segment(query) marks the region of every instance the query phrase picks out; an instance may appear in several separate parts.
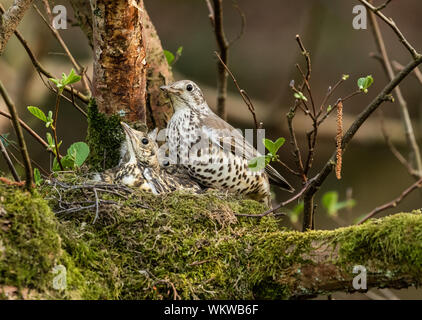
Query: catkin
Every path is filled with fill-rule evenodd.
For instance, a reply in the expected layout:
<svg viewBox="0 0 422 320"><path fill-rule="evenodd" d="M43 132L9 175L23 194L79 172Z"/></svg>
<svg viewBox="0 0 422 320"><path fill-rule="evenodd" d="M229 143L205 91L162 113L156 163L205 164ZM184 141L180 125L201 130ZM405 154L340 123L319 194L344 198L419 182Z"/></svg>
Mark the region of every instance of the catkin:
<svg viewBox="0 0 422 320"><path fill-rule="evenodd" d="M337 106L337 125L336 146L336 175L337 179L341 179L342 156L342 148L343 126L343 105L341 101L340 101Z"/></svg>

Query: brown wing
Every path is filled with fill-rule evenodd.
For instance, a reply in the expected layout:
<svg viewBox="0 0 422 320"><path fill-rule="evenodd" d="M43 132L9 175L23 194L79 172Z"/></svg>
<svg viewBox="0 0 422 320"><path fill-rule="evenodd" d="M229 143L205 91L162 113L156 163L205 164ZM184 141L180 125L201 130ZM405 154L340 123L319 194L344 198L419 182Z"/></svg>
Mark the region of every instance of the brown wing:
<svg viewBox="0 0 422 320"><path fill-rule="evenodd" d="M241 156L247 160L249 160L260 155L260 153L245 139L241 133L215 114L211 113L201 117L201 125L203 133L214 143L222 148L235 154ZM268 165L265 169L271 183L278 186L283 189L293 193L294 189L272 166Z"/></svg>

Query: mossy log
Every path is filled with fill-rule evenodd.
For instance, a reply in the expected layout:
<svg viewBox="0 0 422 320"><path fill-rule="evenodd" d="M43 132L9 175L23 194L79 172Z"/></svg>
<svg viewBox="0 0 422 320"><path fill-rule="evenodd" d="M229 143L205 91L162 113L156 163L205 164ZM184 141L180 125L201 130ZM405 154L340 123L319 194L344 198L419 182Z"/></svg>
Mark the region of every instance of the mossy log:
<svg viewBox="0 0 422 320"><path fill-rule="evenodd" d="M403 288L420 285L422 258L422 212L402 213L354 226L328 231L295 232L280 226L280 217L251 218L237 217L233 213L261 213L265 208L259 203L217 193L194 195L174 193L161 197L143 193L135 193L126 198L98 191L100 199L109 201L100 206L98 223L92 224L94 214L93 209L71 214L53 214L60 209L51 187L47 184L37 193L32 195L16 187L0 183L0 291L3 298L114 299L286 299L307 297L338 291L352 292L353 265L362 265L367 268L368 276L367 281L368 289L375 287ZM66 271L66 289L55 291L53 268L62 264ZM86 199L87 192L79 188L60 195L66 203Z"/></svg>

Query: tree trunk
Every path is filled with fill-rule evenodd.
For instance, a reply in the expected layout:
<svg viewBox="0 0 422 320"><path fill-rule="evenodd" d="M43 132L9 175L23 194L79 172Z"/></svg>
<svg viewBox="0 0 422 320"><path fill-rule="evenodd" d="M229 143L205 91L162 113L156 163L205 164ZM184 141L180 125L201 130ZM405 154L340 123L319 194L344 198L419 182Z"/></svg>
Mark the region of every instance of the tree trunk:
<svg viewBox="0 0 422 320"><path fill-rule="evenodd" d="M172 109L167 97L159 90L160 86L173 82L173 77L171 69L164 56L161 42L145 8L143 1L94 1L91 9L89 2L78 0L71 0L75 15L91 46L94 50L94 77L95 89L94 94L100 111L107 114L127 113L126 119L131 122L147 124L149 128L165 128L172 114Z"/></svg>

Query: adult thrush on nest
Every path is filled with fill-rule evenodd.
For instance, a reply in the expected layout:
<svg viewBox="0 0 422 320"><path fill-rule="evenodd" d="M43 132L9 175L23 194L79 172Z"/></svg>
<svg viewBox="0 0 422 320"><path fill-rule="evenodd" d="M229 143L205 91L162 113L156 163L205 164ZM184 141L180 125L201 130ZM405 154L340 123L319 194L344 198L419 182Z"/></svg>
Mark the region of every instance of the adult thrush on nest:
<svg viewBox="0 0 422 320"><path fill-rule="evenodd" d="M169 154L172 162L180 164L186 168L191 176L205 186L236 193L240 193L257 200L263 200L270 206L270 182L290 192L295 191L286 180L272 167L267 164L265 171L257 172L250 169L248 165L249 160L260 155L254 147L244 138L242 134L214 113L209 107L199 87L193 81L183 80L160 88L168 93L175 111L167 126L167 139L169 147Z"/></svg>
<svg viewBox="0 0 422 320"><path fill-rule="evenodd" d="M158 146L153 138L154 134L149 134L139 131L133 129L123 121L121 124L125 133L125 139L120 150L121 156L119 165L115 167L97 175L94 179L110 183L123 184L131 187L135 187L156 194L160 194L178 190L186 190L192 192L197 192L201 191L200 186L195 182L191 180L189 176L182 171L176 170L170 166L161 167L158 155Z"/></svg>

